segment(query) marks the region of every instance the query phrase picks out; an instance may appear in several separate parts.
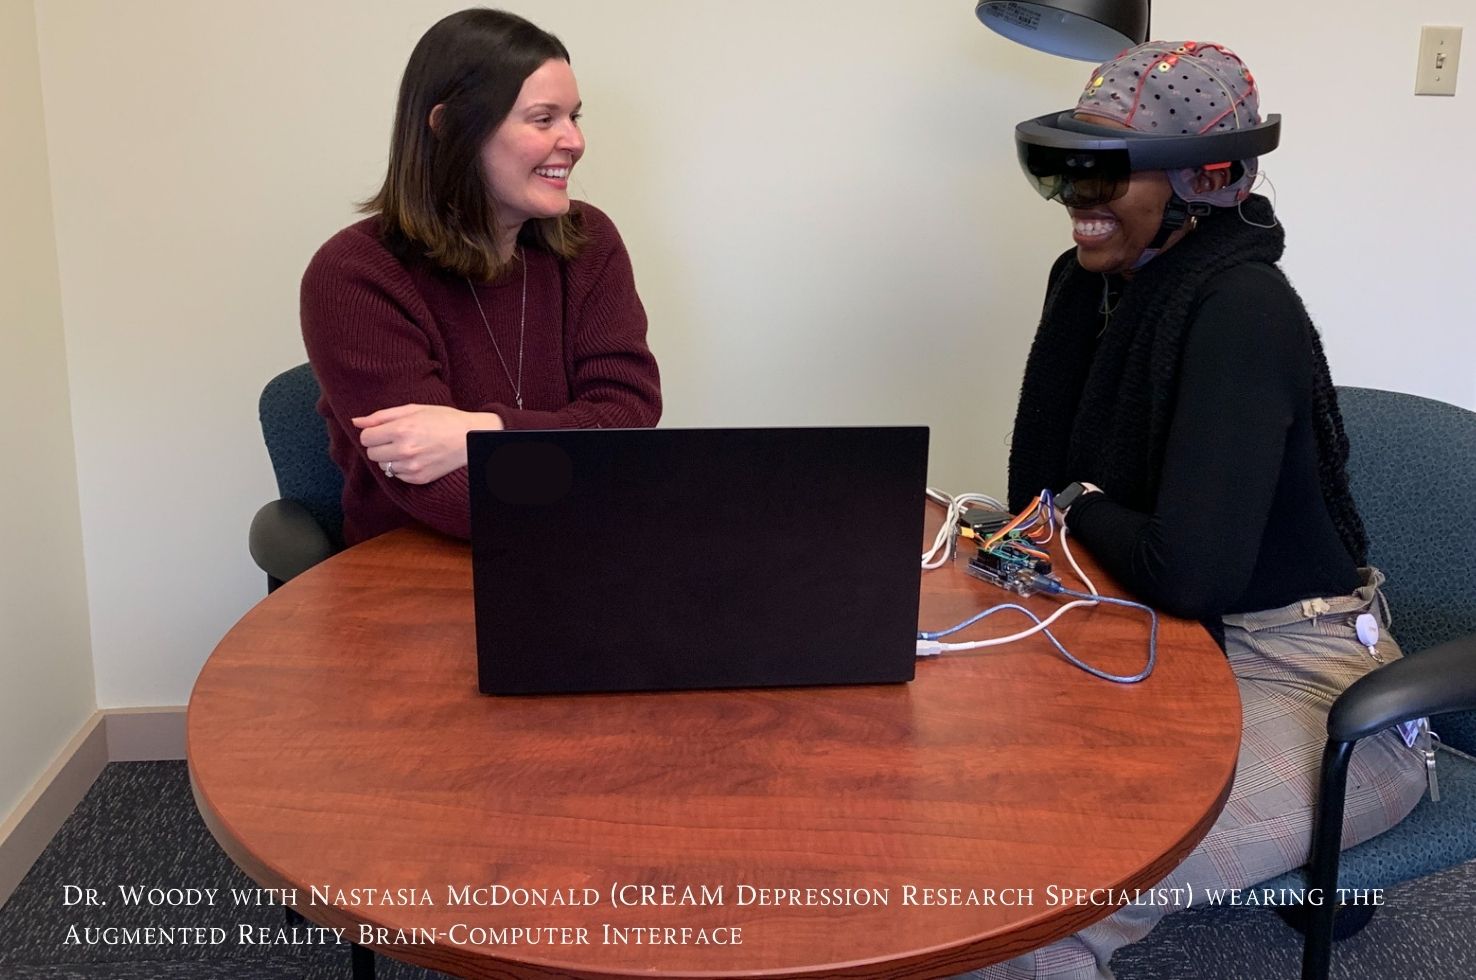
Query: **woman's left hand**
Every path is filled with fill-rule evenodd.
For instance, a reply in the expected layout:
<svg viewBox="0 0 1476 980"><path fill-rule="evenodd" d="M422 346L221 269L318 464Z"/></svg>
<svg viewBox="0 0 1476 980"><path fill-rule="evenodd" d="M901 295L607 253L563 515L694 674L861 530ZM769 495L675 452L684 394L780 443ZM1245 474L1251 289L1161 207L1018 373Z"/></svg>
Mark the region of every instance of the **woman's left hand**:
<svg viewBox="0 0 1476 980"><path fill-rule="evenodd" d="M392 476L411 484L428 484L466 465L466 432L476 429L503 429L501 417L494 413L472 413L441 405L406 404L379 410L367 416L352 418L353 424L359 427L361 444L366 447L368 458L383 470L385 462L393 465Z"/></svg>

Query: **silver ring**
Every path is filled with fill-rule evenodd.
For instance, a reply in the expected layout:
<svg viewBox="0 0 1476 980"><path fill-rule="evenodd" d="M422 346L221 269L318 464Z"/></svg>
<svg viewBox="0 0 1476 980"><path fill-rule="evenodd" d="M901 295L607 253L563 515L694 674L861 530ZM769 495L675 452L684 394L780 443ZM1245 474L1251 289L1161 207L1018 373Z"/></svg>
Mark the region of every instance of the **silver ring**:
<svg viewBox="0 0 1476 980"><path fill-rule="evenodd" d="M386 461L382 467L385 476L390 479L394 479L395 475L393 465L393 461Z"/></svg>

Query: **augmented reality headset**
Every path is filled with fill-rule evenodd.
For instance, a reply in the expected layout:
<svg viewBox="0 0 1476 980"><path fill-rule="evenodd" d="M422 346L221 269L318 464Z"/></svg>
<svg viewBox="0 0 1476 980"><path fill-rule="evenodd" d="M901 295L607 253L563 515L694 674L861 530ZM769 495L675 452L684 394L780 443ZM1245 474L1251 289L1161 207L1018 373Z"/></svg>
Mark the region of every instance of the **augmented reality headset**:
<svg viewBox="0 0 1476 980"><path fill-rule="evenodd" d="M1258 125L1237 129L1182 135L1155 134L1111 128L1084 122L1073 117L1073 110L1041 116L1016 125L1017 156L1027 177L1042 196L1076 208L1091 208L1110 202L1125 194L1132 172L1226 165L1262 155L1278 146L1281 116L1272 114Z"/></svg>

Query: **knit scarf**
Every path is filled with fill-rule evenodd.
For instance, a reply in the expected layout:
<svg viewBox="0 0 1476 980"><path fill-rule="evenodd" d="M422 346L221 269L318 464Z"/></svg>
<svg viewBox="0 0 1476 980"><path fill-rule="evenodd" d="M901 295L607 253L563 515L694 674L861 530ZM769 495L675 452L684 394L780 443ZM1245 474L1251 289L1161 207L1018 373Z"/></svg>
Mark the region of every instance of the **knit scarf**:
<svg viewBox="0 0 1476 980"><path fill-rule="evenodd" d="M1214 276L1247 262L1274 264L1284 252L1284 235L1266 198L1254 194L1240 209L1222 209L1199 219L1198 228L1141 268L1127 283L1101 337L1103 276L1082 269L1073 250L1062 255L1053 266L1040 326L1027 361L1009 457L1009 505L1019 511L1043 488L1058 490L1072 480L1096 483L1124 506L1149 514L1154 510L1174 405L1181 358L1196 299ZM1322 489L1328 500L1348 499L1346 478L1340 465L1321 469L1334 472ZM1306 312L1301 317L1324 378L1327 367ZM1346 446L1327 445L1319 432L1319 454L1346 453Z"/></svg>

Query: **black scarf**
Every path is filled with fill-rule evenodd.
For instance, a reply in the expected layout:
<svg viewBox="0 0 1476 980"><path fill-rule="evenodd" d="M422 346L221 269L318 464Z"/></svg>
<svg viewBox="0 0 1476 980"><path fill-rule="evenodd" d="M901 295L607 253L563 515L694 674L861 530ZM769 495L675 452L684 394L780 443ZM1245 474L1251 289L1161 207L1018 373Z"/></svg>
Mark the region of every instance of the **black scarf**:
<svg viewBox="0 0 1476 980"><path fill-rule="evenodd" d="M1200 219L1198 228L1136 272L1125 288L1101 338L1103 276L1083 270L1070 250L1053 265L1041 322L1028 357L1012 439L1009 468L1009 505L1018 512L1043 488L1058 490L1072 480L1096 483L1124 506L1146 513L1154 511L1185 339L1195 304L1205 285L1216 275L1247 262L1274 264L1284 252L1284 235L1266 198L1253 195L1240 210L1224 208ZM1342 464L1347 451L1329 382L1328 405L1317 405L1319 454L1323 457L1323 494L1336 509L1352 508ZM1327 367L1311 321L1303 311L1302 318L1321 378L1327 378ZM1353 554L1360 554L1362 541L1347 541Z"/></svg>

